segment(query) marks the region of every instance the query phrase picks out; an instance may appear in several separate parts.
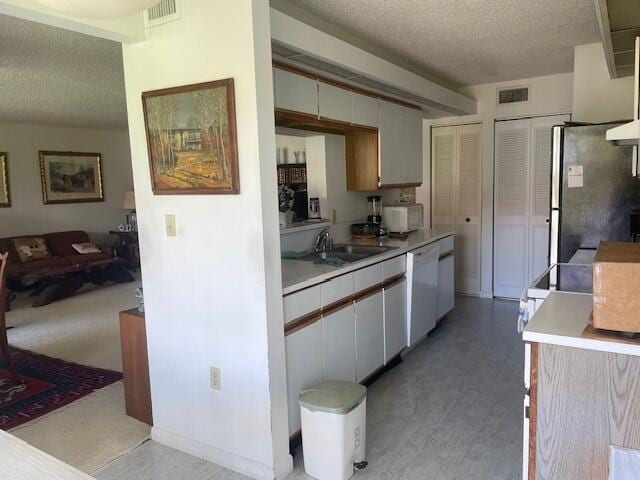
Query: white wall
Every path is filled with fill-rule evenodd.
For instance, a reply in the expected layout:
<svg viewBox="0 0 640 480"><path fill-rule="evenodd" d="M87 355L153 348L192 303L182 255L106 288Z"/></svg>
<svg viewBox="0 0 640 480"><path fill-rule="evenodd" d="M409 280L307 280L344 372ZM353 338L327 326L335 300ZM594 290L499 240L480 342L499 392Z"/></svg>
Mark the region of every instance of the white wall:
<svg viewBox="0 0 640 480"><path fill-rule="evenodd" d="M0 127L0 150L8 153L12 207L0 209L0 237L78 229L88 231L96 241L114 241L113 237L109 238L107 232L124 222L126 212L122 210L124 192L133 189L128 131L124 130L105 130L2 123ZM77 151L101 153L103 168L104 202L51 205L43 205L40 171L39 150Z"/></svg>
<svg viewBox="0 0 640 480"><path fill-rule="evenodd" d="M292 468L288 447L286 389L279 238L269 18L268 3L260 0L191 0L182 4L182 19L148 30L148 40L123 47L124 66L134 177L138 208L154 422L152 437L158 441L258 478L283 478ZM153 196L151 189L141 99L143 91L227 78L232 77L235 83L240 189L240 195L207 195ZM164 214L176 215L177 237L166 238L164 228ZM221 392L210 389L209 366L221 368Z"/></svg>
<svg viewBox="0 0 640 480"><path fill-rule="evenodd" d="M603 48L601 43L575 46L574 64L573 113L573 120L587 122L602 122L631 119L633 118L633 76L610 80Z"/></svg>
<svg viewBox="0 0 640 480"><path fill-rule="evenodd" d="M478 101L478 113L474 115L442 118L424 121L425 128L424 143L424 179L423 186L417 190L416 197L425 204L430 195L431 175L431 159L430 130L431 126L458 125L472 123L481 123L483 128L482 198L481 296L490 298L493 294L493 187L494 153L494 122L500 119L568 113L572 111L573 87L573 75L569 73L513 81L473 86L461 89L461 93ZM531 98L529 103L521 105L498 106L496 100L496 88L526 85L531 87Z"/></svg>

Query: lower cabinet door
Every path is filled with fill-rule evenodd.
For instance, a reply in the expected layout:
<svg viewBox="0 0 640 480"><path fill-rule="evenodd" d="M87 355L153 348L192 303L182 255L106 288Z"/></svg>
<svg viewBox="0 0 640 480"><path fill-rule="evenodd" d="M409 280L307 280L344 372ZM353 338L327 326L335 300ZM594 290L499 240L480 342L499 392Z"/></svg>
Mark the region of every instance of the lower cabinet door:
<svg viewBox="0 0 640 480"><path fill-rule="evenodd" d="M355 331L356 341L356 381L361 382L384 364L384 346L383 293L382 290L377 293L360 300L355 303L355 313L356 327Z"/></svg>
<svg viewBox="0 0 640 480"><path fill-rule="evenodd" d="M354 308L352 302L345 307L322 318L323 342L324 374L325 380L341 380L354 382L356 378L355 326L355 321Z"/></svg>
<svg viewBox="0 0 640 480"><path fill-rule="evenodd" d="M405 347L407 342L406 327L406 280L404 280L390 287L384 289L384 322L385 364L395 356Z"/></svg>
<svg viewBox="0 0 640 480"><path fill-rule="evenodd" d="M311 385L323 381L322 321L318 320L314 323L303 328L285 337L287 377L287 386L289 421L289 434L292 435L300 429L301 424L298 397L300 392Z"/></svg>
<svg viewBox="0 0 640 480"><path fill-rule="evenodd" d="M437 307L437 319L440 319L453 309L455 305L455 290L454 271L455 267L454 262L454 255L450 255L440 260L438 266L438 284Z"/></svg>

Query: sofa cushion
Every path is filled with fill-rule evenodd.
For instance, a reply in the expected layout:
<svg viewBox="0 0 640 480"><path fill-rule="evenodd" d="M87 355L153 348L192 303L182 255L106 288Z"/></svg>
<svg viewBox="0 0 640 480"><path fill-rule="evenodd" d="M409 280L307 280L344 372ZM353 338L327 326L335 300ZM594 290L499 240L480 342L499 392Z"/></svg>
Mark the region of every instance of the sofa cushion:
<svg viewBox="0 0 640 480"><path fill-rule="evenodd" d="M87 233L83 231L67 231L63 232L58 232L45 234L43 236L47 241L50 250L53 256L65 257L77 255L76 250L71 246L75 243L86 243L90 241Z"/></svg>
<svg viewBox="0 0 640 480"><path fill-rule="evenodd" d="M33 272L42 269L71 266L71 263L68 259L59 257L53 257L25 263L15 263L7 266L7 275L14 275Z"/></svg>
<svg viewBox="0 0 640 480"><path fill-rule="evenodd" d="M20 237L13 240L14 247L18 255L21 262L24 263L36 261L51 258L51 254L48 248L47 243L43 237Z"/></svg>
<svg viewBox="0 0 640 480"><path fill-rule="evenodd" d="M106 260L110 260L112 257L105 253L91 253L87 254L80 254L70 255L65 257L71 264L76 265L83 265L89 263Z"/></svg>

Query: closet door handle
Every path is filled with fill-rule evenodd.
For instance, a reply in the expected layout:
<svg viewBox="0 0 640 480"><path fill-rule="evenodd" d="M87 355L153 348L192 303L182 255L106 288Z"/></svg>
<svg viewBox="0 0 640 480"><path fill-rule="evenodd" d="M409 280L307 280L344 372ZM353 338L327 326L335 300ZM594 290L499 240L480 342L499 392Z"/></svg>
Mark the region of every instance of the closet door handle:
<svg viewBox="0 0 640 480"><path fill-rule="evenodd" d="M470 222L470 218L467 217L465 220L468 224Z"/></svg>
<svg viewBox="0 0 640 480"><path fill-rule="evenodd" d="M549 224L550 223L550 219L548 218L546 218L545 221L546 224Z"/></svg>

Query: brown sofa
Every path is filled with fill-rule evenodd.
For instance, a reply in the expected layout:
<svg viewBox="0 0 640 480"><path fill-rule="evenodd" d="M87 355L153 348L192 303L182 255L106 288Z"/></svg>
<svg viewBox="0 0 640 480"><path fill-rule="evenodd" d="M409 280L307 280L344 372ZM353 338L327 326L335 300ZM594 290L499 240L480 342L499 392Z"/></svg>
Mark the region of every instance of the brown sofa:
<svg viewBox="0 0 640 480"><path fill-rule="evenodd" d="M84 283L89 282L100 285L109 280L121 283L135 280L127 268L127 263L121 259L113 257L110 247L101 247L101 253L80 254L73 248L72 244L90 242L88 234L83 231L65 231L35 235L22 235L0 239L0 252L8 252L7 278L10 291L32 290L32 295L42 297L34 302L34 306L40 306L71 295ZM45 239L51 257L22 263L13 243L16 238L36 237Z"/></svg>

